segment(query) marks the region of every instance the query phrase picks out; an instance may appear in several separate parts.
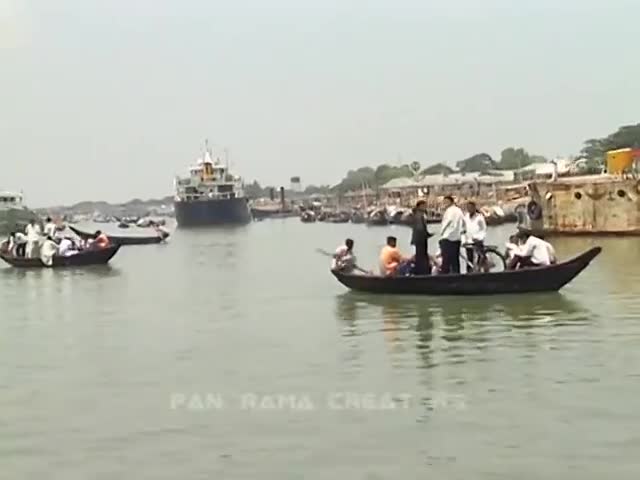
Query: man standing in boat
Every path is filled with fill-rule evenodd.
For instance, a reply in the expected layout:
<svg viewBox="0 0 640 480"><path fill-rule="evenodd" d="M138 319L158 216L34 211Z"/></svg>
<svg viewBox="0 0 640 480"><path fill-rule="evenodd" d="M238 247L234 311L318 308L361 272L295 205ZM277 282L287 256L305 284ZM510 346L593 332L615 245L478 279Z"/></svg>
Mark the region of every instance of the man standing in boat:
<svg viewBox="0 0 640 480"><path fill-rule="evenodd" d="M440 234L441 238L439 243L442 256L442 262L441 273L445 274L449 273L460 274L460 253L462 233L464 230L464 214L460 208L455 204L453 197L449 196L444 196L444 203L445 211L443 215Z"/></svg>
<svg viewBox="0 0 640 480"><path fill-rule="evenodd" d="M465 244L470 245L474 245L466 247L466 253L468 264L467 271L474 266L475 249L481 250L484 246L484 241L486 237L487 229L485 218L483 213L479 212L476 205L472 200L467 203L467 212L464 217L465 223Z"/></svg>
<svg viewBox="0 0 640 480"><path fill-rule="evenodd" d="M415 262L413 274L418 275L428 275L430 271L428 252L428 240L432 235L428 230L425 216L426 214L426 200L419 200L413 210L413 225L411 243L415 249Z"/></svg>
<svg viewBox="0 0 640 480"><path fill-rule="evenodd" d="M39 255L39 249L41 237L41 232L40 225L36 224L35 220L33 218L27 226L25 231L27 239L27 243L25 255L28 258L33 258Z"/></svg>

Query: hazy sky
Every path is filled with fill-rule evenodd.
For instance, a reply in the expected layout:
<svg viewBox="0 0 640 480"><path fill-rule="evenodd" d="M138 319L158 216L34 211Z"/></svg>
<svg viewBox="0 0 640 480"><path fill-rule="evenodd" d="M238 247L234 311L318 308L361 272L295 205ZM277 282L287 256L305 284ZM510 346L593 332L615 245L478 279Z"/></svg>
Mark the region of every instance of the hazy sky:
<svg viewBox="0 0 640 480"><path fill-rule="evenodd" d="M606 135L621 125L640 121L640 64L637 47L640 1L634 0L253 0L0 0L0 189L24 189L29 205L40 206L90 199L118 201L172 194L174 174L183 173L198 155L206 137L214 144L229 147L234 170L249 180L288 185L289 176L301 175L303 183L336 183L350 167L416 160L425 165L442 161L451 163L483 150L495 156L506 146L522 146L530 151L550 156L576 153L586 138Z"/></svg>

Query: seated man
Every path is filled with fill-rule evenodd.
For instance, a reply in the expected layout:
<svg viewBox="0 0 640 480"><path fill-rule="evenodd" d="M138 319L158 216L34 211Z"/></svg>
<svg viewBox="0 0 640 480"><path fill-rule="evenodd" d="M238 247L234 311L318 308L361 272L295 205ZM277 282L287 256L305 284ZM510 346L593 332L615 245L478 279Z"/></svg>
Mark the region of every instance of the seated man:
<svg viewBox="0 0 640 480"><path fill-rule="evenodd" d="M387 244L382 250L380 256L380 274L384 276L406 275L410 273L411 269L411 258L403 256L397 247L397 241L396 237L390 236L387 239Z"/></svg>
<svg viewBox="0 0 640 480"><path fill-rule="evenodd" d="M78 253L78 249L71 238L65 236L60 242L58 248L58 255L63 256L70 256Z"/></svg>
<svg viewBox="0 0 640 480"><path fill-rule="evenodd" d="M40 258L42 262L45 266L53 266L53 257L57 254L58 250L58 244L54 241L52 236L48 235L42 245L40 251Z"/></svg>
<svg viewBox="0 0 640 480"><path fill-rule="evenodd" d="M111 244L109 239L108 239L107 235L100 231L96 231L94 235L94 240L91 244L91 247L95 249L101 249L108 248Z"/></svg>
<svg viewBox="0 0 640 480"><path fill-rule="evenodd" d="M442 264L442 255L440 250L438 248L438 251L432 257L430 254L431 271L432 275L436 275L440 273L440 269Z"/></svg>
<svg viewBox="0 0 640 480"><path fill-rule="evenodd" d="M345 244L338 247L334 253L331 268L333 270L338 270L347 273L349 273L353 271L355 267L356 261L353 251L354 241L351 239L346 239Z"/></svg>
<svg viewBox="0 0 640 480"><path fill-rule="evenodd" d="M553 248L549 243L540 238L534 236L528 231L522 230L517 234L520 244L512 260L509 264L509 268L514 269L528 267L538 267L551 265L555 255Z"/></svg>
<svg viewBox="0 0 640 480"><path fill-rule="evenodd" d="M513 259L519 250L519 244L518 246L519 241L516 235L511 235L505 245L506 249L504 255L507 261L508 265Z"/></svg>

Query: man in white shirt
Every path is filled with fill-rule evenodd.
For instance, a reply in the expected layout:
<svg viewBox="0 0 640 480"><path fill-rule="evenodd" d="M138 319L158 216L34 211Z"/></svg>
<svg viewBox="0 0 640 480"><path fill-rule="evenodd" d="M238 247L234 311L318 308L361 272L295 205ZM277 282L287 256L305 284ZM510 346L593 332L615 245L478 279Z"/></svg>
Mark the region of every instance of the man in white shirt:
<svg viewBox="0 0 640 480"><path fill-rule="evenodd" d="M26 258L32 258L39 255L39 249L41 236L41 232L40 225L36 224L35 220L32 219L27 226L25 231L27 239L26 252Z"/></svg>
<svg viewBox="0 0 640 480"><path fill-rule="evenodd" d="M467 212L464 217L465 229L464 242L467 244L474 244L476 248L482 248L486 237L487 227L484 215L477 210L477 205L472 201L467 202ZM466 247L466 254L469 264L474 265L474 258L475 248Z"/></svg>
<svg viewBox="0 0 640 480"><path fill-rule="evenodd" d="M441 238L439 243L442 256L442 262L441 273L445 274L449 273L460 274L460 251L462 234L464 230L464 215L462 211L454 202L453 197L449 196L444 196L444 203L445 211L443 215L440 234Z"/></svg>
<svg viewBox="0 0 640 480"><path fill-rule="evenodd" d="M345 244L338 247L334 253L331 268L333 270L338 270L349 274L354 269L356 260L353 251L354 241L351 239L346 239Z"/></svg>
<svg viewBox="0 0 640 480"><path fill-rule="evenodd" d="M49 236L53 238L56 236L57 227L50 217L47 217L44 229L44 235L45 237Z"/></svg>
<svg viewBox="0 0 640 480"><path fill-rule="evenodd" d="M24 257L25 255L27 240L26 236L20 232L11 232L9 240L9 250L12 255L19 257Z"/></svg>
<svg viewBox="0 0 640 480"><path fill-rule="evenodd" d="M73 242L69 237L64 237L60 242L58 246L58 254L61 256L70 256L79 253Z"/></svg>
<svg viewBox="0 0 640 480"><path fill-rule="evenodd" d="M520 241L520 246L510 265L512 269L518 268L548 266L555 262L555 252L552 245L542 239L532 235L529 231L521 230L517 236Z"/></svg>

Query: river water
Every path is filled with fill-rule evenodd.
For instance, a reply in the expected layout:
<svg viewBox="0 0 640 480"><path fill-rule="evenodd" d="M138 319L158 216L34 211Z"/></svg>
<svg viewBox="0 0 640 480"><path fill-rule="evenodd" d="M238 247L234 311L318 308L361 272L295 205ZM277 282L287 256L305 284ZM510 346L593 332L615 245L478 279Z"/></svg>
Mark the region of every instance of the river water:
<svg viewBox="0 0 640 480"><path fill-rule="evenodd" d="M235 229L176 231L167 245L122 248L109 267L65 271L0 269L0 465L2 478L93 479L336 479L445 478L449 479L638 478L640 467L640 347L640 243L635 239L562 238L554 241L559 257L573 255L596 243L604 247L603 255L559 294L482 298L433 298L372 296L347 292L328 272L329 261L314 251L317 247L332 250L347 236L354 237L360 263L372 266L388 232L392 231L408 251L409 229L348 225L304 224L291 219L265 221ZM491 229L490 240L502 243L513 226Z"/></svg>

